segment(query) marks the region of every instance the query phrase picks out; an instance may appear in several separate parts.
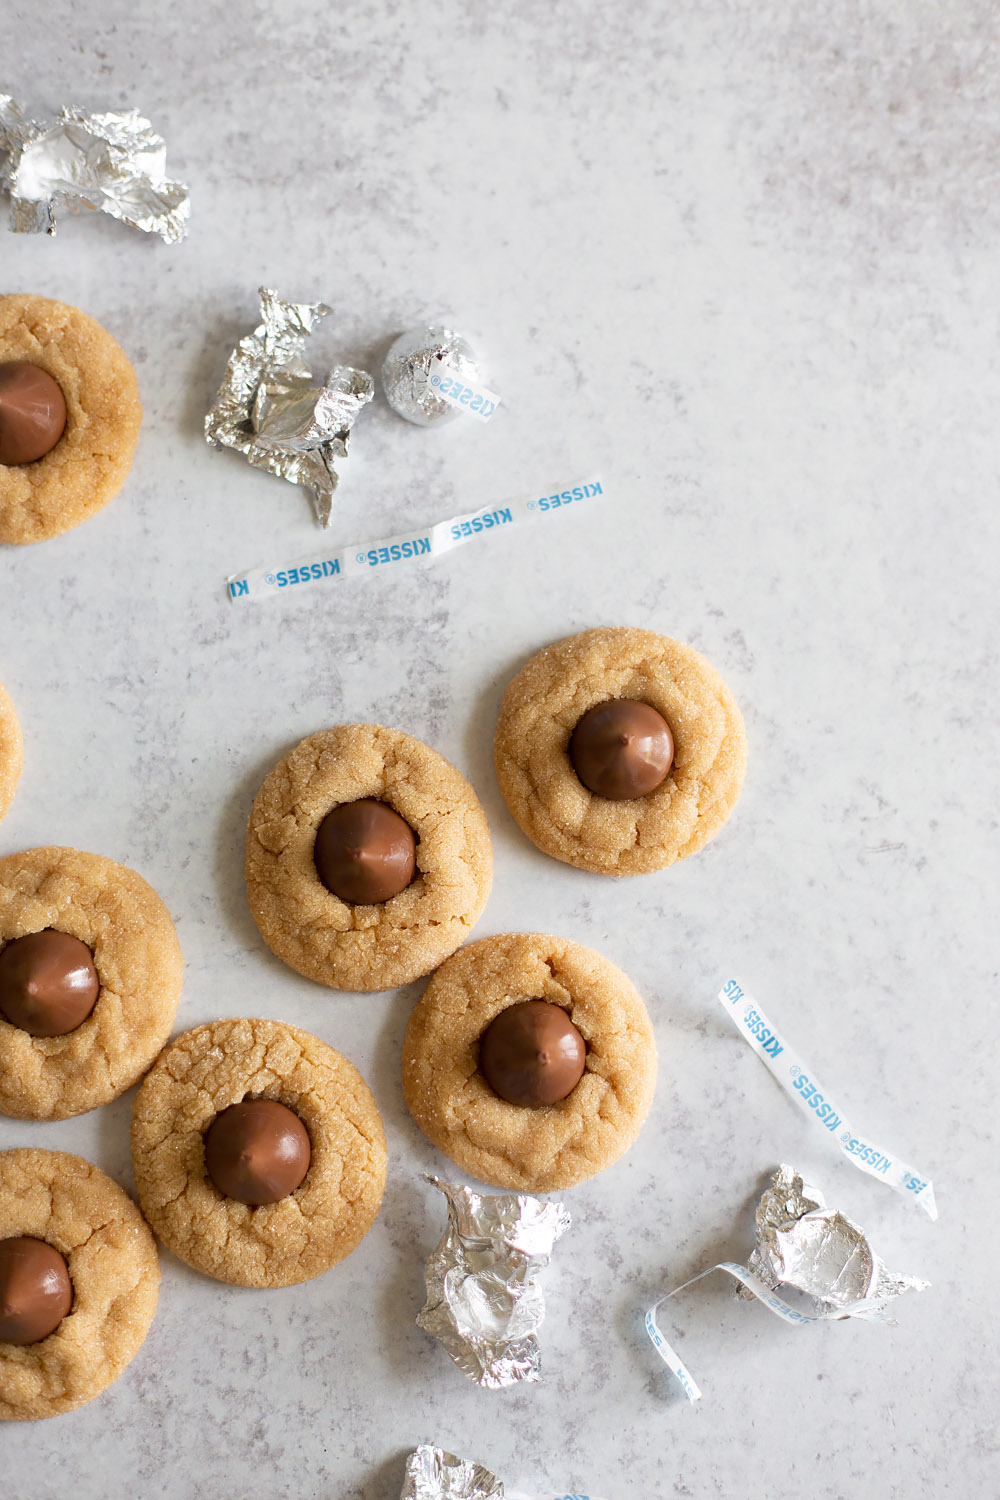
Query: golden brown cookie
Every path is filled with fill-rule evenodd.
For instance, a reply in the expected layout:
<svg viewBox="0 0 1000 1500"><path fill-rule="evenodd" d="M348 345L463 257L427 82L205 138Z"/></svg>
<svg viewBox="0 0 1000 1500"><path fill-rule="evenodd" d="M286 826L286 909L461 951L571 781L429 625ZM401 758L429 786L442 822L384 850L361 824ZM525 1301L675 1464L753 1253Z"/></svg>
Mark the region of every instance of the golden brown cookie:
<svg viewBox="0 0 1000 1500"><path fill-rule="evenodd" d="M649 1110L655 1089L657 1054L652 1026L642 999L624 973L598 953L573 942L541 934L508 934L477 940L453 956L435 973L411 1016L403 1044L403 1094L412 1115L430 1140L467 1173L493 1186L535 1193L568 1188L613 1164L634 1142ZM493 1092L478 1069L478 1039L501 1010L527 999L541 999L564 1008L587 1044L586 1069L572 1093L554 1105L534 1107L511 1104Z"/></svg>
<svg viewBox="0 0 1000 1500"><path fill-rule="evenodd" d="M253 804L246 843L245 872L249 903L262 937L275 954L300 973L334 989L381 992L426 975L465 940L486 904L492 881L492 848L485 816L471 784L444 757L412 736L376 725L342 725L310 736L280 761L261 786ZM386 902L356 906L339 899L320 882L312 854L319 826L334 806L368 798L389 804L417 835L416 874L411 884Z"/></svg>
<svg viewBox="0 0 1000 1500"><path fill-rule="evenodd" d="M271 1289L310 1280L339 1263L357 1247L376 1219L385 1183L387 1156L381 1116L367 1085L349 1060L307 1032L268 1019L237 1019L205 1024L179 1037L161 1056L138 1091L132 1117L132 1159L140 1203L153 1229L177 1256L200 1271L231 1284ZM299 1117L310 1137L311 1159L302 1186L280 1201L252 1207L221 1194L206 1173L203 1135L219 1113L246 1098L276 1099Z"/></svg>
<svg viewBox="0 0 1000 1500"><path fill-rule="evenodd" d="M27 1148L0 1153L0 1240L23 1236L47 1242L66 1259L73 1290L72 1308L53 1333L36 1343L20 1346L0 1341L0 1420L31 1420L58 1415L89 1402L120 1376L140 1348L154 1316L161 1276L155 1242L137 1207L115 1182L86 1160L68 1153Z"/></svg>
<svg viewBox="0 0 1000 1500"><path fill-rule="evenodd" d="M0 363L27 361L50 373L61 389L68 409L64 435L45 456L32 463L0 467L0 543L24 544L49 539L83 522L105 506L119 492L130 469L137 444L142 412L134 369L115 339L88 315L59 301L23 294L0 295Z"/></svg>
<svg viewBox="0 0 1000 1500"><path fill-rule="evenodd" d="M584 870L616 876L633 875L658 870L697 851L724 825L744 783L746 743L742 717L734 698L714 668L690 646L650 631L624 627L596 628L562 640L536 654L509 684L502 703L495 736L495 765L502 794L522 831L544 852ZM674 735L674 763L664 782L647 796L618 802L592 794L577 777L567 751L573 730L587 709L612 699L638 699L661 713Z"/></svg>
<svg viewBox="0 0 1000 1500"><path fill-rule="evenodd" d="M9 940L50 928L72 935L90 947L101 987L92 1013L74 1030L62 1036L36 1037L0 1016L0 1113L21 1118L59 1120L105 1104L134 1084L151 1064L169 1036L182 988L183 959L170 914L157 894L137 872L102 856L60 847L41 847L0 858L0 951Z"/></svg>
<svg viewBox="0 0 1000 1500"><path fill-rule="evenodd" d="M23 765L23 739L20 725L11 699L4 686L0 683L0 820L6 814L12 801Z"/></svg>

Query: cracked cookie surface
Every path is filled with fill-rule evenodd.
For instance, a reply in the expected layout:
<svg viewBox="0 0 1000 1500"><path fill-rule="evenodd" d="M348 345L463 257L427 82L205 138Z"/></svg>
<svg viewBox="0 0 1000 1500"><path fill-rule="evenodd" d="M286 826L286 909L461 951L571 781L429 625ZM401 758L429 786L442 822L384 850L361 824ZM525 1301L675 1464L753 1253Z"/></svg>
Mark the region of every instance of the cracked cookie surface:
<svg viewBox="0 0 1000 1500"><path fill-rule="evenodd" d="M61 302L24 294L0 295L0 362L27 361L47 371L59 384L66 402L67 420L64 434L48 454L33 463L0 467L0 543L26 544L49 539L85 521L111 501L120 490L132 465L142 417L137 380L131 364L114 338L88 314Z"/></svg>
<svg viewBox="0 0 1000 1500"><path fill-rule="evenodd" d="M635 1141L653 1099L658 1057L651 1022L641 997L623 972L595 951L572 942L538 933L491 936L469 945L440 966L411 1015L404 1040L402 1070L404 1098L414 1118L429 1139L464 1171L488 1184L517 1191L548 1192L570 1187L613 1164ZM548 1106L524 1107L508 1103L493 1092L478 1069L478 1039L500 1011L525 999L542 999L565 1009L587 1044L586 1070L568 1097Z"/></svg>
<svg viewBox="0 0 1000 1500"><path fill-rule="evenodd" d="M250 907L263 939L278 957L305 976L335 989L380 992L426 975L466 939L487 902L492 880L492 848L486 818L472 786L443 756L412 736L376 725L354 724L335 727L308 737L280 761L264 781L253 803L246 842L245 875ZM417 835L415 879L401 893L378 905L353 905L336 897L320 882L312 856L318 826L334 806L370 797L391 805Z"/></svg>
<svg viewBox="0 0 1000 1500"><path fill-rule="evenodd" d="M11 804L23 766L23 736L13 703L4 686L0 682L0 820L4 817Z"/></svg>
<svg viewBox="0 0 1000 1500"><path fill-rule="evenodd" d="M71 1117L109 1102L137 1082L164 1045L173 1023L182 987L183 959L173 923L163 901L138 873L103 856L51 845L0 858L0 949L10 940L51 927L76 937L91 949L101 988L93 1011L77 1029L58 1037L34 1037L0 1017L0 1112L13 1117L42 1120Z"/></svg>
<svg viewBox="0 0 1000 1500"><path fill-rule="evenodd" d="M358 1246L377 1216L385 1183L387 1155L381 1115L362 1077L348 1060L310 1033L267 1019L238 1019L203 1025L179 1037L161 1056L137 1093L132 1120L132 1158L140 1204L152 1227L171 1251L194 1268L227 1283L273 1289L309 1280L334 1267ZM248 1097L278 1100L300 1117L311 1139L310 1167L299 1189L275 1203L251 1207L221 1194L206 1173L203 1136L217 1114Z"/></svg>
<svg viewBox="0 0 1000 1500"><path fill-rule="evenodd" d="M0 1239L23 1236L45 1240L66 1259L73 1288L72 1310L45 1340L21 1347L0 1341L0 1420L33 1420L54 1416L87 1403L118 1378L140 1348L155 1314L160 1280L159 1260L153 1236L135 1204L113 1180L83 1158L63 1152L26 1148L0 1153Z"/></svg>
<svg viewBox="0 0 1000 1500"><path fill-rule="evenodd" d="M700 849L724 825L739 795L745 774L746 742L742 717L733 696L714 668L693 647L651 631L608 626L568 637L536 654L509 684L501 706L494 743L496 773L504 799L520 828L543 852L581 869L616 876L634 875L664 868ZM618 697L650 703L665 719L674 737L674 763L663 784L645 797L613 802L590 792L577 777L567 752L572 732L584 713L593 706Z"/></svg>

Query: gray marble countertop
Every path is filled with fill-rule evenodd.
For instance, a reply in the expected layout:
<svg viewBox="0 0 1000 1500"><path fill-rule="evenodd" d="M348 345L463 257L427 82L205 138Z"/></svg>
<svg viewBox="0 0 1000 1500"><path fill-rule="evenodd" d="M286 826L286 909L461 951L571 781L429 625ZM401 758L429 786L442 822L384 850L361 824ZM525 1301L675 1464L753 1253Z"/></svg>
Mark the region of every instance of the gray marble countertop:
<svg viewBox="0 0 1000 1500"><path fill-rule="evenodd" d="M170 905L188 962L178 1030L221 1015L258 1014L294 1021L347 1053L371 1083L385 1117L392 1161L382 1214L360 1250L318 1282L271 1295L224 1287L164 1256L161 1301L149 1338L122 1380L76 1414L0 1430L4 1491L20 1500L397 1500L405 1451L425 1439L482 1461L529 1494L906 1500L996 1492L995 1261L994 1004L995 853L997 424L998 16L994 6L749 3L401 7L60 0L39 8L15 2L5 12L2 87L36 105L139 106L167 135L170 169L193 189L191 237L172 249L98 218L68 220L53 241L0 234L1 284L82 305L117 335L136 364L147 415L127 488L100 516L54 542L0 553L0 670L24 722L27 761L0 853L51 841L104 853L139 868ZM250 800L266 769L306 732L349 719L374 719L423 737L466 771L484 802L496 845L496 886L477 933L540 927L593 945L625 969L648 1001L662 1054L657 1101L639 1142L620 1164L566 1196L575 1218L548 1271L543 1383L504 1394L480 1393L413 1323L443 1207L418 1174L449 1169L407 1116L397 1078L401 1035L419 986L375 998L328 993L284 968L259 940L242 892L241 849ZM718 666L744 707L751 749L746 789L730 825L704 852L663 874L615 883L548 861L520 836L497 793L489 747L499 698L512 673L543 643L597 623L633 623L690 640ZM614 498L552 532L528 529L389 576L242 609L226 603L226 573L321 546L304 493L203 444L200 423L234 340L254 325L258 284L332 304L320 351L371 368L399 330L442 315L474 340L505 403L492 423L425 432L398 421L380 398L360 420L329 535L335 543L376 537L596 469ZM751 1247L751 1207L765 1172L793 1161L870 1231L885 1260L934 1284L898 1305L898 1325L791 1329L708 1278L672 1305L666 1321L705 1394L691 1409L645 1340L641 1315L651 1296ZM714 995L735 971L869 1131L933 1173L942 1218L934 1226L818 1140L719 1011ZM129 1097L73 1122L0 1126L0 1145L37 1144L83 1152L127 1186Z"/></svg>

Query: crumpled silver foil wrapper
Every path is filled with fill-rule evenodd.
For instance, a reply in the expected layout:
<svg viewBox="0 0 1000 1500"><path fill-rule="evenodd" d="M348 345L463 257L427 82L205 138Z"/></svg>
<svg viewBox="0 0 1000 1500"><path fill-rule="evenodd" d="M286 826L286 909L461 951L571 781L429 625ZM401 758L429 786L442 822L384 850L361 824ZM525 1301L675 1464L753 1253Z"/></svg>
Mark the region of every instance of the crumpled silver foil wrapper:
<svg viewBox="0 0 1000 1500"><path fill-rule="evenodd" d="M300 356L309 333L331 309L325 304L295 304L284 301L271 289L259 288L261 325L240 341L229 360L226 373L205 420L205 437L212 446L232 448L244 454L251 464L311 490L319 524L330 525L333 493L339 478L333 463L348 456L350 430L359 412L374 396L374 382L369 373L338 364L321 386L316 383Z"/></svg>
<svg viewBox="0 0 1000 1500"><path fill-rule="evenodd" d="M429 1445L421 1445L408 1457L405 1477L400 1500L504 1500L504 1485L493 1473L477 1463L459 1458L452 1454Z"/></svg>
<svg viewBox="0 0 1000 1500"><path fill-rule="evenodd" d="M877 1255L863 1230L840 1212L827 1206L821 1192L805 1182L790 1166L781 1165L761 1197L756 1212L757 1244L748 1261L748 1268L774 1292L781 1287L792 1287L808 1296L822 1315L853 1317L884 1321L888 1304L902 1293L927 1289L928 1282L889 1271ZM737 1294L747 1299L753 1295L741 1287Z"/></svg>
<svg viewBox="0 0 1000 1500"><path fill-rule="evenodd" d="M443 1238L426 1264L427 1299L416 1323L438 1339L462 1371L483 1389L498 1389L540 1379L537 1331L544 1317L544 1299L536 1277L550 1258L556 1239L570 1226L570 1215L561 1205L518 1194L485 1195L429 1176L425 1179L447 1196L448 1222Z"/></svg>
<svg viewBox="0 0 1000 1500"><path fill-rule="evenodd" d="M381 377L386 397L394 411L412 423L423 426L441 425L460 417L461 411L435 394L430 382L431 374L447 375L472 383L481 383L481 376L474 349L461 335L440 325L429 325L403 334L394 341L382 364Z"/></svg>
<svg viewBox="0 0 1000 1500"><path fill-rule="evenodd" d="M10 230L21 233L55 233L57 212L83 208L101 211L141 231L158 234L168 243L177 243L186 235L190 208L187 186L166 177L166 145L138 111L88 113L74 107L64 107L57 118L40 122L31 119L11 96L0 93L0 184L10 196Z"/></svg>

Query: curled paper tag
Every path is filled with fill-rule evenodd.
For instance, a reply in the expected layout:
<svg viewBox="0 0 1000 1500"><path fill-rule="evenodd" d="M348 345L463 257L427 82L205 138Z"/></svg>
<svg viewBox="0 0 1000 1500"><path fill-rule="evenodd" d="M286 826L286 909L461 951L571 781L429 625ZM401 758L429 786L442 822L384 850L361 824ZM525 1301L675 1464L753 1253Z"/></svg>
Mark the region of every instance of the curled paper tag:
<svg viewBox="0 0 1000 1500"><path fill-rule="evenodd" d="M746 1267L730 1262L720 1262L695 1276L660 1299L645 1315L645 1325L650 1338L661 1357L671 1370L693 1404L701 1399L701 1391L687 1368L665 1338L657 1320L657 1313L662 1304L715 1271L724 1271L734 1278L751 1294L760 1300L777 1316L792 1324L806 1324L847 1315L842 1313L809 1316L798 1312L766 1288Z"/></svg>
<svg viewBox="0 0 1000 1500"><path fill-rule="evenodd" d="M506 1487L505 1492L505 1500L599 1500L601 1498L588 1492L562 1492L553 1496L547 1491L542 1495L529 1496L524 1491L513 1491Z"/></svg>
<svg viewBox="0 0 1000 1500"><path fill-rule="evenodd" d="M864 1231L840 1212L827 1206L819 1190L804 1183L793 1169L783 1164L774 1174L756 1209L757 1243L746 1266L723 1261L706 1269L657 1301L645 1314L645 1328L654 1346L693 1404L701 1398L701 1390L661 1330L656 1314L666 1301L714 1272L723 1271L735 1279L743 1298L756 1298L776 1316L795 1326L848 1318L885 1322L890 1301L906 1292L926 1290L927 1282L889 1271L873 1249ZM775 1290L784 1285L804 1295L814 1310L809 1314L789 1305Z"/></svg>
<svg viewBox="0 0 1000 1500"><path fill-rule="evenodd" d="M938 1217L932 1184L929 1178L859 1133L849 1124L845 1114L820 1085L813 1070L790 1048L761 1009L735 980L729 980L717 997L740 1032L786 1091L813 1124L831 1136L849 1161L860 1170L888 1184L935 1221Z"/></svg>
<svg viewBox="0 0 1000 1500"><path fill-rule="evenodd" d="M489 422L501 400L499 395L478 384L450 376L433 373L428 377L428 384L435 394L451 406L484 422Z"/></svg>
<svg viewBox="0 0 1000 1500"><path fill-rule="evenodd" d="M383 362L381 374L384 392L391 407L401 417L420 426L435 426L450 422L463 412L486 422L493 415L501 398L484 386L476 353L468 340L454 330L438 324L413 329L394 340Z"/></svg>
<svg viewBox="0 0 1000 1500"><path fill-rule="evenodd" d="M557 488L548 493L517 498L378 541L349 544L339 549L309 555L290 562L272 564L229 576L227 587L230 599L235 602L268 598L308 585L330 585L349 577L371 576L416 559L439 556L478 538L496 534L544 516L574 514L584 502L606 498L602 480L594 478Z"/></svg>

